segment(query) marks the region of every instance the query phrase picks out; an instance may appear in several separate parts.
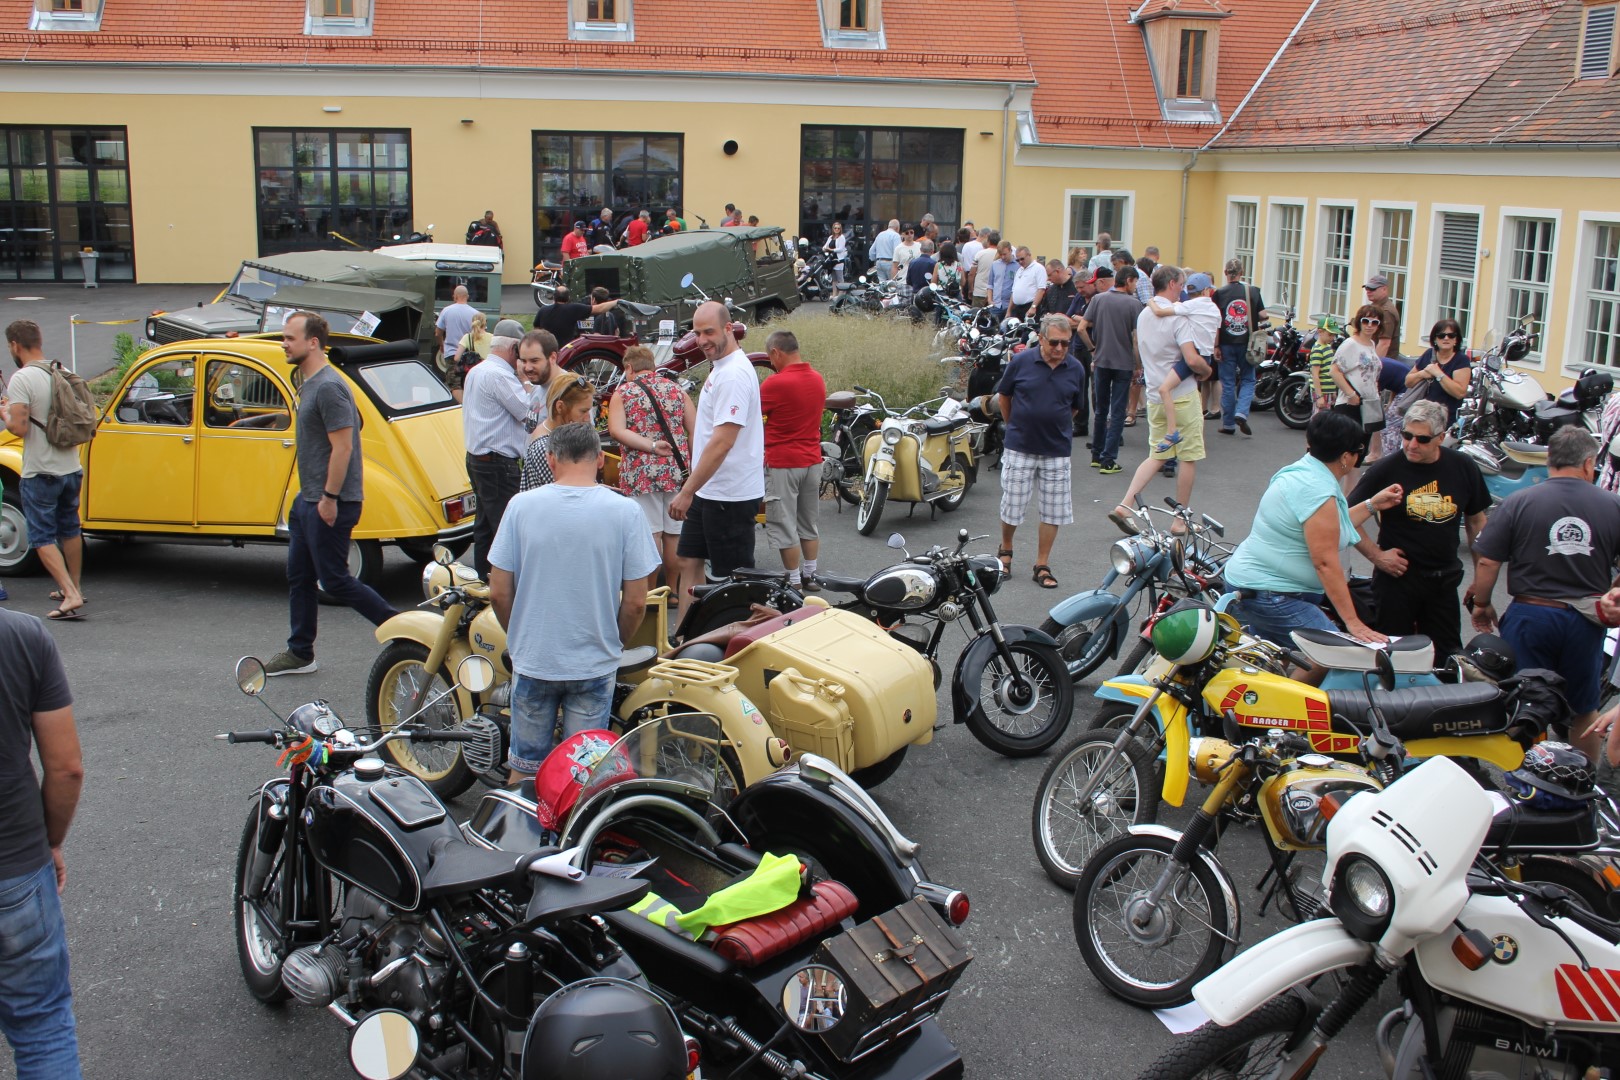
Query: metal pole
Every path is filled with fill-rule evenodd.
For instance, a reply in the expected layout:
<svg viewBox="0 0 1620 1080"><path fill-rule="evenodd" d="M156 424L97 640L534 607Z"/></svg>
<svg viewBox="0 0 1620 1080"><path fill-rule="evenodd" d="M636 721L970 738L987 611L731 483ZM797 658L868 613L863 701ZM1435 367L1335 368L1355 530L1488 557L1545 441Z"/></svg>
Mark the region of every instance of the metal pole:
<svg viewBox="0 0 1620 1080"><path fill-rule="evenodd" d="M76 365L76 327L79 321L79 314L74 314L70 316L70 369L76 374L77 370Z"/></svg>

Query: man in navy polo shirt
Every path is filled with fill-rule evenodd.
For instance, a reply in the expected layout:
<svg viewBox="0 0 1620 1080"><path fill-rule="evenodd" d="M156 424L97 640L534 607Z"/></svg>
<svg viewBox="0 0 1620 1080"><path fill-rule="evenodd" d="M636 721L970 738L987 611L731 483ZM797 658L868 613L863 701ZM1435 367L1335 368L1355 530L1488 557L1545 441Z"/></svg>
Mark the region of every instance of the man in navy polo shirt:
<svg viewBox="0 0 1620 1080"><path fill-rule="evenodd" d="M1072 432L1075 418L1085 407L1084 370L1070 352L1072 330L1068 318L1054 313L1041 319L1039 347L1018 352L1008 364L998 389L1000 406L1006 423L1005 445L1001 472L1003 493L1000 508L1002 542L999 554L1005 569L1011 571L1013 537L1022 520L1031 494L1038 486L1040 522L1033 578L1042 588L1055 589L1059 585L1047 563L1060 526L1073 522L1071 483Z"/></svg>

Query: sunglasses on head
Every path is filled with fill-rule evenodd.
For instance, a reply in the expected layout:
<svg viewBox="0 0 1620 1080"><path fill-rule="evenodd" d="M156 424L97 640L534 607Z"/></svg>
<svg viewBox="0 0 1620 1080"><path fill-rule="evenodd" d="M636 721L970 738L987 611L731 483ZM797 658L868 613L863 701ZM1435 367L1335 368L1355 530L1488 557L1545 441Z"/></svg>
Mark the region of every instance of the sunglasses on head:
<svg viewBox="0 0 1620 1080"><path fill-rule="evenodd" d="M1420 435L1405 429L1401 430L1401 439L1414 441L1420 445L1428 445L1441 436L1431 434L1429 435Z"/></svg>

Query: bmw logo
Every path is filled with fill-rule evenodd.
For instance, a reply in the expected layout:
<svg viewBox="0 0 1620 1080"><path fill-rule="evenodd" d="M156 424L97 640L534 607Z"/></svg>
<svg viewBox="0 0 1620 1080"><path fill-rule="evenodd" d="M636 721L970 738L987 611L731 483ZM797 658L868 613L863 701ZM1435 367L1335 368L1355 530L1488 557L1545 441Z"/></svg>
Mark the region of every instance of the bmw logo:
<svg viewBox="0 0 1620 1080"><path fill-rule="evenodd" d="M1514 938L1506 934L1499 934L1491 939L1492 949L1492 959L1496 962L1504 965L1512 963L1516 959L1519 949L1519 944Z"/></svg>

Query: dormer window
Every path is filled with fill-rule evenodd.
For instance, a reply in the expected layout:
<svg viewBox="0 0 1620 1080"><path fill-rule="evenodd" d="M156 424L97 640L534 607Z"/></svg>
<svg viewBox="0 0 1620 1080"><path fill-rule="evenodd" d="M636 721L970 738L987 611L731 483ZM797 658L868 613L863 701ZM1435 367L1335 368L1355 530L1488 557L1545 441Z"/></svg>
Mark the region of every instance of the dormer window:
<svg viewBox="0 0 1620 1080"><path fill-rule="evenodd" d="M1180 99L1202 100L1204 96L1205 44L1208 31L1200 29L1181 29L1180 36L1176 97Z"/></svg>
<svg viewBox="0 0 1620 1080"><path fill-rule="evenodd" d="M370 36L372 32L372 17L373 0L307 0L304 34L312 36Z"/></svg>
<svg viewBox="0 0 1620 1080"><path fill-rule="evenodd" d="M34 0L29 26L29 30L81 32L95 31L100 29L102 9L102 0Z"/></svg>
<svg viewBox="0 0 1620 1080"><path fill-rule="evenodd" d="M1617 4L1587 6L1584 13L1583 31L1578 61L1578 79L1606 79L1615 73L1615 37Z"/></svg>
<svg viewBox="0 0 1620 1080"><path fill-rule="evenodd" d="M823 45L828 48L863 49L882 49L886 47L882 24L882 0L819 0L821 12Z"/></svg>
<svg viewBox="0 0 1620 1080"><path fill-rule="evenodd" d="M1216 0L1147 0L1132 14L1131 21L1140 26L1164 120L1172 122L1214 123L1222 120L1216 98L1216 80L1221 22L1232 15Z"/></svg>
<svg viewBox="0 0 1620 1080"><path fill-rule="evenodd" d="M629 42L634 40L631 0L569 0L569 35L572 40Z"/></svg>

